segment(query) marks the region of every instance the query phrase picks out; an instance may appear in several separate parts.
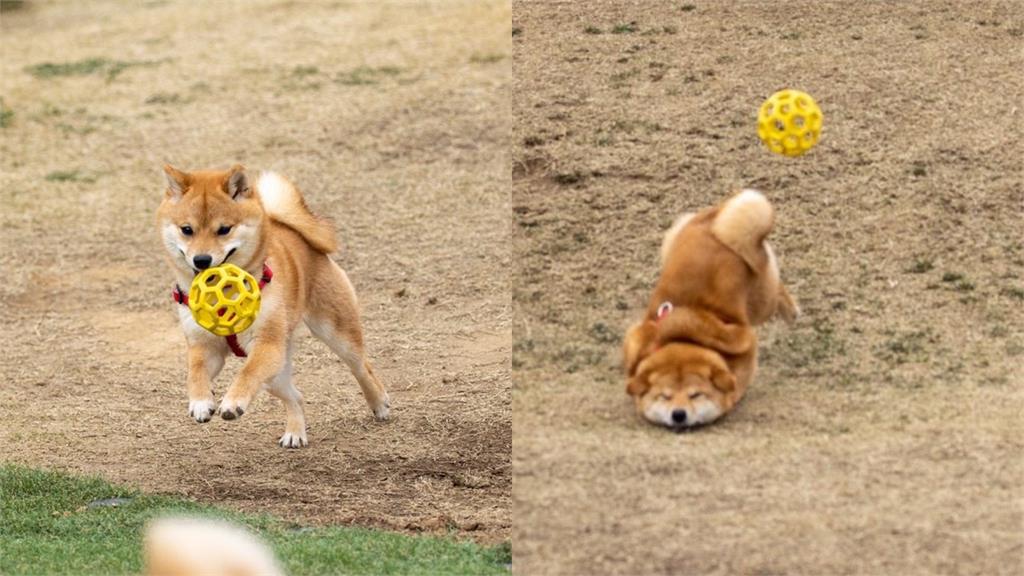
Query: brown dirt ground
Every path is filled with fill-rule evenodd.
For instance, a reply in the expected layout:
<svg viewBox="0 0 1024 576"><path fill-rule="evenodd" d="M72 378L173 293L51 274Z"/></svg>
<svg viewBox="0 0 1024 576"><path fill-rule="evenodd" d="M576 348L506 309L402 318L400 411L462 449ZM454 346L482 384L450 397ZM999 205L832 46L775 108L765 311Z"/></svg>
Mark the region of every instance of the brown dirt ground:
<svg viewBox="0 0 1024 576"><path fill-rule="evenodd" d="M1024 180L1022 176L1024 4L1017 2L819 3L818 2L513 2L514 215L514 531L516 570L521 573L822 574L1019 574L1024 562L1024 435ZM624 329L639 316L656 277L659 237L678 213L705 207L744 185L759 187L771 197L779 213L774 239L787 281L806 312L795 328L771 325L762 330L763 368L738 410L715 426L679 436L636 420L620 373L618 347ZM799 87L816 96L825 113L823 141L807 156L796 160L773 156L756 139L754 115L763 98L783 87Z"/></svg>
<svg viewBox="0 0 1024 576"><path fill-rule="evenodd" d="M151 490L280 515L295 521L368 525L408 531L457 532L483 542L507 540L510 533L511 435L508 207L510 43L508 3L467 2L416 3L259 1L255 2L34 2L3 12L2 105L13 113L2 130L0 336L0 460L91 473ZM392 396L392 422L374 422L352 376L324 346L305 334L297 358L297 382L305 394L311 447L298 451L281 450L275 443L284 426L284 409L264 393L242 420L198 425L186 416L184 344L168 292L171 280L152 221L164 187L159 166L166 160L188 169L244 163L252 169L276 169L303 188L313 208L337 222L343 247L339 258L359 292L369 353ZM41 63L72 64L91 58L107 59L95 70L79 65L80 74L38 78L25 69ZM240 362L232 360L216 386L221 394Z"/></svg>

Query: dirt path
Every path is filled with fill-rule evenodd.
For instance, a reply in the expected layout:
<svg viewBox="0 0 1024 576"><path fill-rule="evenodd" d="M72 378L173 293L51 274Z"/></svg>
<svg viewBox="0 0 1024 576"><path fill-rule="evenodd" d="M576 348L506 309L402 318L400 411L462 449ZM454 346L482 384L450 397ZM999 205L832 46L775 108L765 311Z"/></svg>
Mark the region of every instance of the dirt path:
<svg viewBox="0 0 1024 576"><path fill-rule="evenodd" d="M876 3L751 3L743 10L715 2L515 2L513 8L514 187L514 491L516 568L520 573L824 574L1011 574L1021 569L1023 538L1021 417L1024 406L1024 196L1022 129L1023 4L928 2L884 7ZM774 238L786 277L806 314L794 329L771 325L762 332L763 363L758 377L738 411L716 426L680 436L642 424L632 414L617 359L621 333L640 313L655 279L660 235L679 212L705 207L742 186L760 187L775 202L779 216ZM823 142L800 161L770 156L756 139L753 115L764 96L791 85L815 95L826 113Z"/></svg>
<svg viewBox="0 0 1024 576"><path fill-rule="evenodd" d="M487 543L507 539L510 532L510 303L508 295L509 23L507 2L381 3L211 2L198 9L190 2L28 3L2 14L2 65L4 120L0 150L0 267L0 350L0 460L100 474L115 481L311 522L349 523L415 531L457 531ZM337 222L343 247L339 260L360 293L369 352L392 396L394 421L374 423L351 375L318 341L303 335L296 367L297 381L306 398L311 448L286 452L274 444L284 425L284 408L264 394L242 420L199 425L186 418L184 344L167 291L171 280L152 222L162 191L160 165L165 161L193 168L243 162L252 169L275 169L291 177L305 192L313 208ZM221 393L239 364L231 361L216 390Z"/></svg>

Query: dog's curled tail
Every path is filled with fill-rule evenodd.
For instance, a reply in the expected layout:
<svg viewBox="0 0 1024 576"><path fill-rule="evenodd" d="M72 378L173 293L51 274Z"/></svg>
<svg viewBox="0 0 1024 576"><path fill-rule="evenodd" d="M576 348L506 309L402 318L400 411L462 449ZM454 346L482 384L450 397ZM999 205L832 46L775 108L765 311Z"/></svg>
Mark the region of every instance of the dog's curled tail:
<svg viewBox="0 0 1024 576"><path fill-rule="evenodd" d="M274 220L290 228L303 237L310 246L323 253L330 254L339 250L333 226L325 220L314 215L307 206L301 194L294 185L283 177L273 172L265 172L260 175L257 187L260 198L266 212Z"/></svg>
<svg viewBox="0 0 1024 576"><path fill-rule="evenodd" d="M757 270L763 266L767 255L763 242L772 229L774 221L774 210L765 196L757 190L746 189L729 199L715 217L711 227L712 234L720 241L741 257L752 269Z"/></svg>

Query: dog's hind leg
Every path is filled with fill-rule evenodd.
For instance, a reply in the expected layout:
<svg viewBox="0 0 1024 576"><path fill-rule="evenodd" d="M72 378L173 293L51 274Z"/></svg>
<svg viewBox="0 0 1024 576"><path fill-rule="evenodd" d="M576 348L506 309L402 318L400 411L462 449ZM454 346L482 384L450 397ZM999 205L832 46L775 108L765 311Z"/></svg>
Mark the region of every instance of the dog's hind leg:
<svg viewBox="0 0 1024 576"><path fill-rule="evenodd" d="M323 264L317 271L310 294L307 313L304 319L311 332L328 346L349 368L359 384L363 395L376 418L384 421L389 417L390 403L388 394L374 373L371 365L365 354L362 333L354 290L343 270L325 256Z"/></svg>
<svg viewBox="0 0 1024 576"><path fill-rule="evenodd" d="M299 448L307 445L306 426L302 404L303 400L301 392L295 387L293 380L292 347L289 343L285 365L269 384L268 392L282 401L285 406L287 417L285 432L279 440L281 446L287 448Z"/></svg>

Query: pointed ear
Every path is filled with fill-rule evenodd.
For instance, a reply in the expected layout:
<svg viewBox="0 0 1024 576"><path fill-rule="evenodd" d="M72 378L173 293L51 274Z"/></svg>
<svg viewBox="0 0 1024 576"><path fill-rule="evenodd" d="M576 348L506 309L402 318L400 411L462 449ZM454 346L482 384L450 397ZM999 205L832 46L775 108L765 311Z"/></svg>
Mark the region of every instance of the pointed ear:
<svg viewBox="0 0 1024 576"><path fill-rule="evenodd" d="M169 164L165 164L163 167L167 180L168 186L166 193L166 197L175 201L179 200L192 183L192 178L190 174L181 171Z"/></svg>
<svg viewBox="0 0 1024 576"><path fill-rule="evenodd" d="M650 385L646 374L637 374L629 378L626 389L627 393L631 396L640 396L647 392L650 387Z"/></svg>
<svg viewBox="0 0 1024 576"><path fill-rule="evenodd" d="M240 200L244 198L248 198L252 196L252 191L244 167L239 164L235 164L230 170L223 186L226 193L234 200Z"/></svg>
<svg viewBox="0 0 1024 576"><path fill-rule="evenodd" d="M722 392L727 394L732 392L735 390L736 382L735 376L728 370L717 367L712 367L711 381L714 386Z"/></svg>
<svg viewBox="0 0 1024 576"><path fill-rule="evenodd" d="M629 376L626 390L629 395L634 396L640 396L646 393L651 387L651 380L658 374L649 357L641 361L637 367L635 372Z"/></svg>

